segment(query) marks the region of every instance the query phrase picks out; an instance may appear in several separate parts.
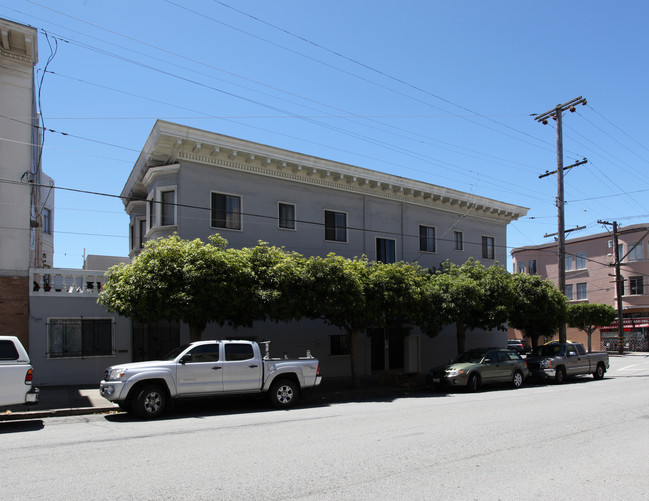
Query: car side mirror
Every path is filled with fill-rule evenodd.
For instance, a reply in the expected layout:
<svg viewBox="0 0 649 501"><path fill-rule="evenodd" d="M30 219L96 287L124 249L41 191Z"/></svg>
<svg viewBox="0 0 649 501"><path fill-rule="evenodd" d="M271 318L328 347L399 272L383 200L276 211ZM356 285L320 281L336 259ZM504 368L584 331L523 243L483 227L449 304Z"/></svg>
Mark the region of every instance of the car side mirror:
<svg viewBox="0 0 649 501"><path fill-rule="evenodd" d="M185 354L179 361L179 363L184 365L185 364L192 361L192 355L190 354Z"/></svg>
<svg viewBox="0 0 649 501"><path fill-rule="evenodd" d="M485 363L492 363L493 361L493 360L489 358L486 358L482 361Z"/></svg>

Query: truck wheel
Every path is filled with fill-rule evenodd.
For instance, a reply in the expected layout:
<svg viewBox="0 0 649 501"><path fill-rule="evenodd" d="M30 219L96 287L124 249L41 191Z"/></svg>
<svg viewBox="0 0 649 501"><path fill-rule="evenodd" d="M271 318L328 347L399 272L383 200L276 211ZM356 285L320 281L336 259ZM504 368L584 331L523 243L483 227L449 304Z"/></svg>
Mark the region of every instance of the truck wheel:
<svg viewBox="0 0 649 501"><path fill-rule="evenodd" d="M560 367L556 369L556 370L554 379L556 384L561 384L565 382L566 376L565 368L561 367Z"/></svg>
<svg viewBox="0 0 649 501"><path fill-rule="evenodd" d="M479 376L476 374L471 374L468 381L467 386L467 391L471 392L475 392L478 390L479 386Z"/></svg>
<svg viewBox="0 0 649 501"><path fill-rule="evenodd" d="M605 367L602 363L598 363L598 364L594 373L593 374L594 379L595 379L599 380L604 378L605 371Z"/></svg>
<svg viewBox="0 0 649 501"><path fill-rule="evenodd" d="M294 381L287 379L283 379L273 382L270 389L269 394L272 403L276 408L285 409L292 407L298 401L298 387Z"/></svg>
<svg viewBox="0 0 649 501"><path fill-rule="evenodd" d="M152 419L160 416L164 410L166 403L167 397L162 387L158 385L150 385L144 387L137 392L132 407L133 411L140 417L147 419Z"/></svg>
<svg viewBox="0 0 649 501"><path fill-rule="evenodd" d="M524 379L522 372L518 370L514 372L512 380L512 384L514 388L519 388L523 385Z"/></svg>

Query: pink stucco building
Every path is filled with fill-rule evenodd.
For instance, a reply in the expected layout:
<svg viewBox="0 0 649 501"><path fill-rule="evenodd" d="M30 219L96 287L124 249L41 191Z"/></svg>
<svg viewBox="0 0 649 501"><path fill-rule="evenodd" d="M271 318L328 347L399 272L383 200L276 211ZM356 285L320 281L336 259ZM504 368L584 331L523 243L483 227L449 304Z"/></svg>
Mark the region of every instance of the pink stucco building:
<svg viewBox="0 0 649 501"><path fill-rule="evenodd" d="M625 336L625 351L649 351L649 250L648 245L649 225L639 224L618 228L618 242L621 261L621 274L624 281L624 294L622 302ZM565 240L566 295L571 303L585 302L607 304L617 308L617 297L615 283L615 260L614 237L611 231ZM558 284L558 246L556 242L541 245L521 247L511 250L514 273L526 273L537 274ZM603 326L593 334L592 344L594 349L618 351L618 333L616 325ZM586 333L568 328L568 339L586 343Z"/></svg>

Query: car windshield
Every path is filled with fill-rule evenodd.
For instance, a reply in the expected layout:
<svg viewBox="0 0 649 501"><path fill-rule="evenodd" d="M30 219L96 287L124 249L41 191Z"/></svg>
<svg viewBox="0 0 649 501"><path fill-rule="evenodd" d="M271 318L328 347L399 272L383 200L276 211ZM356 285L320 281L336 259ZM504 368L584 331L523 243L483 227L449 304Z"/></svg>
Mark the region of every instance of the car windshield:
<svg viewBox="0 0 649 501"><path fill-rule="evenodd" d="M553 356L557 355L561 353L561 346L557 344L553 344L547 345L540 346L533 350L532 356Z"/></svg>
<svg viewBox="0 0 649 501"><path fill-rule="evenodd" d="M469 351L462 354L457 357L453 360L453 363L480 363L484 357L486 352L482 350L478 351Z"/></svg>
<svg viewBox="0 0 649 501"><path fill-rule="evenodd" d="M186 344L176 348L170 352L164 357L163 356L162 360L173 360L181 353L187 349L190 345L191 344Z"/></svg>

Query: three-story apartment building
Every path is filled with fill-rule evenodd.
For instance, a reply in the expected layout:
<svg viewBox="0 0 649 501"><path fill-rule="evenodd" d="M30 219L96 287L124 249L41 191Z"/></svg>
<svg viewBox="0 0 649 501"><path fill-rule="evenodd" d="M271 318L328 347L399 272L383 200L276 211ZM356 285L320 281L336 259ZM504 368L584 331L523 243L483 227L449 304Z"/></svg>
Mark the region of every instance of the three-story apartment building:
<svg viewBox="0 0 649 501"><path fill-rule="evenodd" d="M183 239L206 239L215 232L226 238L231 247L255 246L260 240L308 255L325 255L331 252L347 257L366 255L372 260L418 262L421 266L434 268L447 259L460 264L472 256L487 265L506 262L506 224L526 214L526 208L418 181L163 121L157 121L122 191L126 210L130 217L131 257L137 255L145 241L177 233ZM209 325L203 337L230 336L273 339L273 350L294 352L309 348L321 359L328 374L344 375L348 369L344 334L317 322L301 322L294 325L264 325L235 333ZM413 332L406 337L381 330L369 332L363 348L363 374L389 368L417 372L426 364L447 359L454 351L454 329L431 340ZM189 336L186 326L173 327L160 321L154 325L133 324L133 358L148 357L162 336L183 342ZM468 343L504 344L503 333L482 333L480 338L469 335Z"/></svg>

